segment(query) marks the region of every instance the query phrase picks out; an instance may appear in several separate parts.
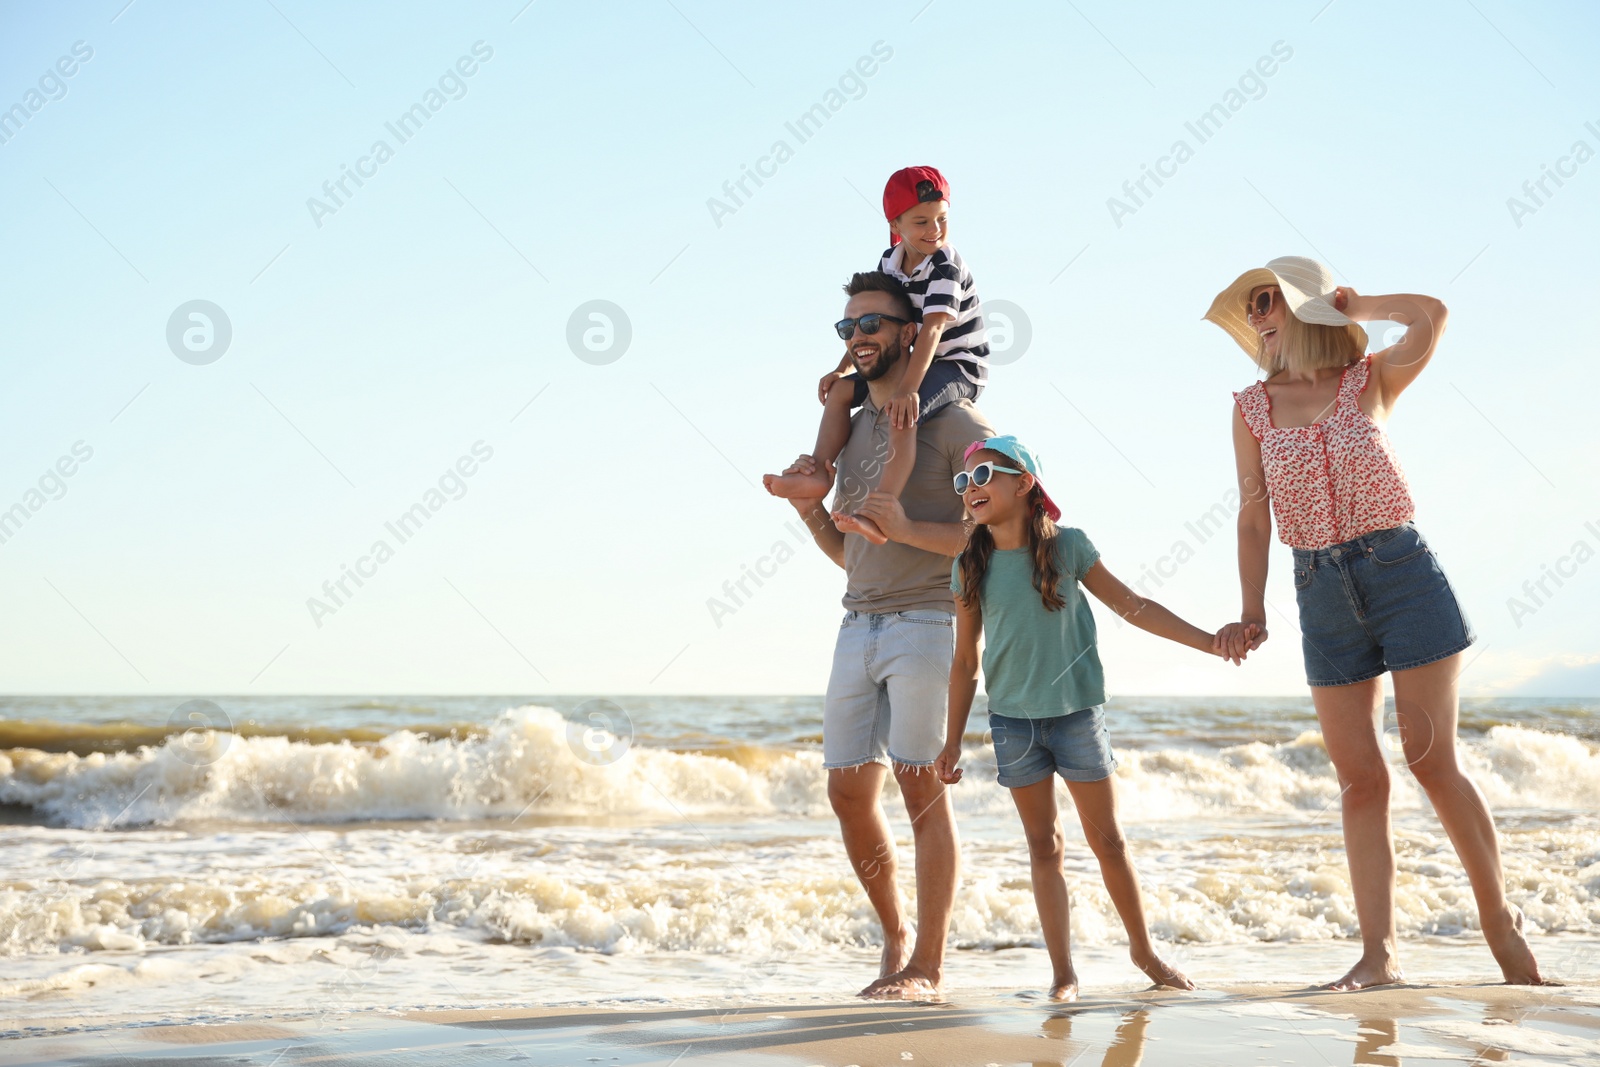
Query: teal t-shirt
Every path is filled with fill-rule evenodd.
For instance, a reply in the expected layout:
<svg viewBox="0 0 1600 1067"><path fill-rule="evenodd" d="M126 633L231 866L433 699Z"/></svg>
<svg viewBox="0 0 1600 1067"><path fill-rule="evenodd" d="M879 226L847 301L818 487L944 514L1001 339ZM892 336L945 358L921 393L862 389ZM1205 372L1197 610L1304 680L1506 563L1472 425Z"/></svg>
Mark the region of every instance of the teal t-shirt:
<svg viewBox="0 0 1600 1067"><path fill-rule="evenodd" d="M1100 556L1081 528L1060 528L1054 544L1062 576L1058 590L1066 603L1060 610L1048 611L1034 585L1031 552L1027 548L993 551L979 594L986 646L982 657L989 711L1018 719L1056 717L1105 703L1103 668L1098 657L1095 620L1079 582ZM951 590L961 594L959 559L952 566Z"/></svg>

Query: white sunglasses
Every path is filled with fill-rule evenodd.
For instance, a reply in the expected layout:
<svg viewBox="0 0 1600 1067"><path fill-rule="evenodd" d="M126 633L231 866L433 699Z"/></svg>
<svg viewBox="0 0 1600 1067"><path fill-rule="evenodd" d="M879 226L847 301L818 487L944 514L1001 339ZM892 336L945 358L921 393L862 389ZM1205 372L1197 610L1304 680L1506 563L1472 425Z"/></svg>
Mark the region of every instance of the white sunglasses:
<svg viewBox="0 0 1600 1067"><path fill-rule="evenodd" d="M988 483L996 472L1020 475L1026 473L1021 470L997 465L989 461L984 461L974 467L971 472L961 471L954 475L953 482L956 493L962 496L970 486L982 487Z"/></svg>

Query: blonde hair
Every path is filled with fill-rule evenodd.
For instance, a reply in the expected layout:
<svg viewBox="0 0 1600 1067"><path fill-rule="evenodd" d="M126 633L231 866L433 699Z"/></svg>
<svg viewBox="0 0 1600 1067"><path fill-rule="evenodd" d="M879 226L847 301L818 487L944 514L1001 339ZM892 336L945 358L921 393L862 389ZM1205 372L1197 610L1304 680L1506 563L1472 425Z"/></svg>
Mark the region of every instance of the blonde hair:
<svg viewBox="0 0 1600 1067"><path fill-rule="evenodd" d="M1254 360L1270 376L1281 371L1304 372L1315 369L1342 367L1361 357L1365 353L1366 333L1358 326L1353 330L1347 326L1304 322L1285 309L1283 324L1279 329L1278 355L1270 360L1265 354L1265 342L1258 339ZM1353 333L1360 333L1360 341L1353 337Z"/></svg>

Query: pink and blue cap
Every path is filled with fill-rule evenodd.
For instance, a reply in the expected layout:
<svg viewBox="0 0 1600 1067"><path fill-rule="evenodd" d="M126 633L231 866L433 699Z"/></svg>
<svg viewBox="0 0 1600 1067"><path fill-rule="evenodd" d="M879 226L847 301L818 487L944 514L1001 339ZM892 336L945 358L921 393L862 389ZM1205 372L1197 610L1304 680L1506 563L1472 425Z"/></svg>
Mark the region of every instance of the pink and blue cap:
<svg viewBox="0 0 1600 1067"><path fill-rule="evenodd" d="M963 452L963 463L977 450L986 450L1000 453L1013 461L1018 467L1033 476L1042 496L1043 507L1052 521L1059 521L1062 512L1043 487L1040 462L1033 452L1013 435L1002 435L972 442Z"/></svg>

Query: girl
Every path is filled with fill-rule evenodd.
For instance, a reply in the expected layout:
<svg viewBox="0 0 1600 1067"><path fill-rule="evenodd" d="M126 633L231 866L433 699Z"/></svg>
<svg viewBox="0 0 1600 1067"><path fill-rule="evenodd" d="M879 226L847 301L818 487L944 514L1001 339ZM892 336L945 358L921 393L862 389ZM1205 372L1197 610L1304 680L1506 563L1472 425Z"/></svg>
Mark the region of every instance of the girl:
<svg viewBox="0 0 1600 1067"><path fill-rule="evenodd" d="M1043 489L1035 456L1013 436L975 441L965 452L965 470L955 476L955 487L977 525L952 570L952 588L956 593L956 647L949 681L947 742L935 764L942 781L953 784L963 776L957 764L977 682L979 637L988 631L983 663L999 784L1010 789L1028 840L1036 905L1053 969L1050 998L1065 1001L1077 999L1078 981L1071 961L1068 892L1063 870L1064 841L1058 821L1054 774L1065 779L1087 839L1098 860L1104 882L1126 930L1133 962L1160 986L1193 990L1193 982L1158 957L1148 933L1138 882L1117 817L1112 775L1116 765L1103 717L1104 687L1093 616L1079 583L1119 615L1140 628L1207 653L1217 652L1216 638L1178 618L1161 605L1133 593L1108 571L1082 530L1055 526L1061 512Z"/></svg>
<svg viewBox="0 0 1600 1067"><path fill-rule="evenodd" d="M1305 257L1283 257L1244 274L1217 296L1206 318L1223 327L1269 376L1235 395L1233 434L1241 498L1238 557L1243 604L1240 621L1218 633L1226 655L1251 651L1267 639L1264 590L1274 514L1280 539L1291 546L1305 668L1323 738L1340 784L1345 845L1364 952L1354 968L1326 988L1346 990L1402 981L1396 946L1394 849L1389 819L1389 771L1380 739L1384 706L1381 675L1390 671L1404 754L1462 860L1476 896L1482 930L1508 983L1542 984L1538 966L1522 932L1523 916L1506 898L1495 828L1484 798L1457 763L1456 742L1461 653L1474 639L1452 588L1413 522L1413 502L1397 457L1382 427L1399 396L1429 362L1445 324L1446 308L1435 298L1413 295L1364 297L1334 284L1326 266ZM1407 327L1404 339L1377 354L1364 356L1368 337L1356 321L1395 321Z"/></svg>

